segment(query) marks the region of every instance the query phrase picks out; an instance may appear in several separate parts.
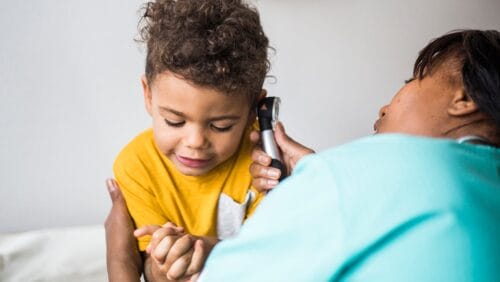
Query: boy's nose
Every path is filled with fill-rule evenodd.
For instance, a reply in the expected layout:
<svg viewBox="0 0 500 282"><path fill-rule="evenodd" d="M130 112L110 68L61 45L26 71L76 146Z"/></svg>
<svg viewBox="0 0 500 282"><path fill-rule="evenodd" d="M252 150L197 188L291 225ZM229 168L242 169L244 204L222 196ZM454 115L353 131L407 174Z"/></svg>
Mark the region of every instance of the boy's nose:
<svg viewBox="0 0 500 282"><path fill-rule="evenodd" d="M186 145L191 148L195 148L197 149L202 148L206 146L207 140L203 130L194 130L187 136L186 141Z"/></svg>

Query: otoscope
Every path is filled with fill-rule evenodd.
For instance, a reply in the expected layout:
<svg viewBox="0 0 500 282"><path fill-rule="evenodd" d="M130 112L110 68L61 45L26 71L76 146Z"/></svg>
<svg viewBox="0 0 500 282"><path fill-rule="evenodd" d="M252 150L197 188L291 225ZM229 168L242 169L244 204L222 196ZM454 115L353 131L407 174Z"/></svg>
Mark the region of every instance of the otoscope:
<svg viewBox="0 0 500 282"><path fill-rule="evenodd" d="M257 108L257 113L260 130L261 140L263 147L264 151L272 158L271 165L272 167L280 169L281 173L279 181L283 180L286 176L286 168L283 162L278 148L276 142L274 138L273 123L277 121L278 118L280 99L279 97L266 97L259 102Z"/></svg>

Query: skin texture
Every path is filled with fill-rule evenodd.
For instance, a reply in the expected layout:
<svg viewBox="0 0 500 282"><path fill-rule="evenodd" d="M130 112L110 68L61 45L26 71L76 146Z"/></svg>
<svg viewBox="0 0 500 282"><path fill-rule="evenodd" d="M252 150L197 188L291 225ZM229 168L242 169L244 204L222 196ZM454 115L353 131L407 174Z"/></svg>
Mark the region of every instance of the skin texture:
<svg viewBox="0 0 500 282"><path fill-rule="evenodd" d="M250 112L250 104L246 95L227 95L211 88L195 85L169 72L165 72L157 76L151 86L143 76L142 81L144 97L147 112L152 116L154 137L157 145L162 153L167 156L182 174L193 176L203 175L231 157L237 150L244 132L252 119Z"/></svg>

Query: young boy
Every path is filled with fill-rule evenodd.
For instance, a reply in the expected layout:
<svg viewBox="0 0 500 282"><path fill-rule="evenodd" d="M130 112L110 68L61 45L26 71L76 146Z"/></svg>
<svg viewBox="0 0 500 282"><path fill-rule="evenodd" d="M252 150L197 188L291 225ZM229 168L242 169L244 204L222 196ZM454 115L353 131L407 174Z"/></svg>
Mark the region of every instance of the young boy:
<svg viewBox="0 0 500 282"><path fill-rule="evenodd" d="M146 109L153 119L152 128L141 133L122 150L114 163L114 174L121 189L131 216L138 229L136 233L140 252L148 251L144 255L144 272L148 280L159 281L191 276L201 267L208 252L220 240L235 234L245 218L253 212L262 195L251 188L250 166L252 145L248 137L255 119L253 108L257 101L265 95L262 86L269 68L267 56L268 40L262 29L257 11L240 0L189 0L167 1L160 0L146 3L140 35L147 46L145 74L142 78L142 84Z"/></svg>

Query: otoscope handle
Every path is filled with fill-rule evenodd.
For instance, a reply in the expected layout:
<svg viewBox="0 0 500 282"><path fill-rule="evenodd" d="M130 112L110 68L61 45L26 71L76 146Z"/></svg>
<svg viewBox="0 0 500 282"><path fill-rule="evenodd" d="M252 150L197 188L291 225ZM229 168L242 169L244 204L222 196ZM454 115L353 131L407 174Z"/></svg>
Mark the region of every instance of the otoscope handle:
<svg viewBox="0 0 500 282"><path fill-rule="evenodd" d="M270 166L278 169L282 172L281 173L279 180L280 182L287 176L286 173L286 168L281 161L276 159L272 159L271 162Z"/></svg>
<svg viewBox="0 0 500 282"><path fill-rule="evenodd" d="M274 138L273 121L277 121L278 110L280 99L277 97L266 97L260 101L257 107L257 114L258 118L261 137L262 146L264 151L272 158L271 166L280 169L281 173L279 181L283 180L286 176L286 168L283 164L279 148L278 147Z"/></svg>

